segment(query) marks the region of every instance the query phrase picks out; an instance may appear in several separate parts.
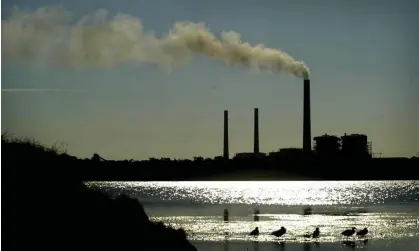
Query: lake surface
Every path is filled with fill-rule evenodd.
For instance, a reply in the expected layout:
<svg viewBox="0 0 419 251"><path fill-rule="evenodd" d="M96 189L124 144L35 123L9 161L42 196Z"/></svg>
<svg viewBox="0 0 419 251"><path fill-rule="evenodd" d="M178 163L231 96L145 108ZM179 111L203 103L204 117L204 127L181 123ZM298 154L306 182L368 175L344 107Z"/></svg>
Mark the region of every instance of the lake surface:
<svg viewBox="0 0 419 251"><path fill-rule="evenodd" d="M158 220L175 227L182 227L188 232L190 240L201 250L220 250L222 244L228 241L237 245L249 245L256 240L247 234L256 227L259 227L260 235L257 239L257 243L266 243L257 249L264 249L268 243L284 241L288 244L313 242L302 235L313 231L316 227L320 227L321 237L316 241L325 245L342 241L341 231L353 227L360 229L366 227L370 230L368 244L381 243L383 248L388 247L387 243L419 243L419 181L253 181L249 182L245 181L224 182L87 182L87 187L105 192L114 197L125 194L138 199L143 205L151 219ZM283 225L288 231L281 240L269 234L273 231L279 229ZM313 215L302 215L303 209L310 204ZM224 208L229 210L229 221L225 222L223 218ZM355 238L349 239L357 242L356 246L361 246L363 239ZM254 213L255 209L259 210L259 219L255 222Z"/></svg>

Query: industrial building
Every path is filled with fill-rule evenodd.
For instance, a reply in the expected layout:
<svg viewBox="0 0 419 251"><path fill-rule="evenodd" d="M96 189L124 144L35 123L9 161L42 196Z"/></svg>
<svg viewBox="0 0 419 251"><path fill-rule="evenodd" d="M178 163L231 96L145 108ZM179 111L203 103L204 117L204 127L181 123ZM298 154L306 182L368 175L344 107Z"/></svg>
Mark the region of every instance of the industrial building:
<svg viewBox="0 0 419 251"><path fill-rule="evenodd" d="M290 147L292 148L283 148L279 149L279 151L269 153L269 157L273 159L281 158L286 159L298 159L302 158L304 153L302 148L294 148Z"/></svg>
<svg viewBox="0 0 419 251"><path fill-rule="evenodd" d="M372 156L371 149L371 142L368 142L368 138L367 135L361 134L352 134L348 135L345 133L341 138L342 142L342 145L341 150L343 155L347 157L360 158L368 158Z"/></svg>
<svg viewBox="0 0 419 251"><path fill-rule="evenodd" d="M241 153L237 153L235 154L234 159L244 159L261 158L266 157L266 155L267 154L263 153L258 152L260 153L248 152L243 152Z"/></svg>
<svg viewBox="0 0 419 251"><path fill-rule="evenodd" d="M341 146L341 138L333 135L329 135L325 134L325 135L314 137L314 151L316 155L321 157L332 156L337 156L340 154Z"/></svg>
<svg viewBox="0 0 419 251"><path fill-rule="evenodd" d="M372 156L371 151L371 144L368 140L367 136L363 134L355 134L347 135L345 132L345 135L340 137L325 134L325 135L314 137L314 151L317 157L326 158L324 157L330 158L339 156L339 157L362 158L367 158Z"/></svg>

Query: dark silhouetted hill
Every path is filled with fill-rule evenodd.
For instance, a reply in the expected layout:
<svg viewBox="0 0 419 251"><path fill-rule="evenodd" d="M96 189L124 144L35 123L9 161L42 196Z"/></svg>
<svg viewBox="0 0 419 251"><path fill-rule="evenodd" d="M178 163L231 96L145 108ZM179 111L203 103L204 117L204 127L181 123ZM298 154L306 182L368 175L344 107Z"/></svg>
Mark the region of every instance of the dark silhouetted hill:
<svg viewBox="0 0 419 251"><path fill-rule="evenodd" d="M35 142L25 140L21 141L3 139L2 144L2 157L7 165L2 165L2 180L3 184L2 195L2 240L5 247L9 250L60 250L64 249L75 250L176 250L193 251L197 249L188 242L185 230L167 227L163 223L150 221L143 208L137 200L124 196L113 199L100 192L87 189L77 175L72 175L59 165L69 162L76 165L80 162L75 158L51 148L45 148ZM51 166L57 170L48 173L44 170L51 170ZM42 166L42 162L49 167Z"/></svg>

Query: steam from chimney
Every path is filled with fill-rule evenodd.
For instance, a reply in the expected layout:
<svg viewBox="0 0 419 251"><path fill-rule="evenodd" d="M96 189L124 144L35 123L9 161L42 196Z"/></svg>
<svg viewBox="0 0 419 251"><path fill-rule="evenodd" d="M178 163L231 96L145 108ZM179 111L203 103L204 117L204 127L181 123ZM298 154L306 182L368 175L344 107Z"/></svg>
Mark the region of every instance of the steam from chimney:
<svg viewBox="0 0 419 251"><path fill-rule="evenodd" d="M265 48L261 43L254 46L240 40L240 34L232 31L222 32L219 38L215 37L203 23L183 22L176 22L166 36L158 38L151 32L145 32L142 23L138 18L125 14L120 13L109 19L107 11L102 9L75 22L71 21L71 13L59 6L41 7L35 11L26 11L15 8L8 19L2 21L3 58L7 60L15 60L23 62L43 60L49 63L77 67L108 67L133 62L154 63L169 71L173 69L184 65L195 55L202 55L223 61L229 66L240 65L261 71L269 71L274 73L285 72L304 79L309 79L309 70L303 62L294 60L292 57L278 49Z"/></svg>

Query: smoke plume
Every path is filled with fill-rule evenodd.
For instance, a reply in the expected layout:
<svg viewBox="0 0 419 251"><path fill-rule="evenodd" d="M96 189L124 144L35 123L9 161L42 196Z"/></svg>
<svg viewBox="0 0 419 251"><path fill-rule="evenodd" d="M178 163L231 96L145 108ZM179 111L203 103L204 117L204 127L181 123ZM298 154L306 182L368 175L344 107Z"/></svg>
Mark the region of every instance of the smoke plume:
<svg viewBox="0 0 419 251"><path fill-rule="evenodd" d="M309 70L303 62L294 60L291 56L277 49L266 48L261 44L253 46L240 40L240 34L232 31L222 32L218 38L210 32L203 23L183 22L176 22L166 36L156 37L153 33L145 32L142 23L138 18L125 14L118 14L109 19L107 10L100 10L75 22L71 17L71 13L59 6L41 7L35 11L27 11L14 8L9 18L2 21L2 27L3 59L22 62L31 62L42 60L58 65L77 67L105 67L134 62L154 63L168 70L182 66L189 62L194 55L201 55L220 60L231 66L240 65L261 71L269 71L274 73L285 72L301 78L309 78Z"/></svg>

